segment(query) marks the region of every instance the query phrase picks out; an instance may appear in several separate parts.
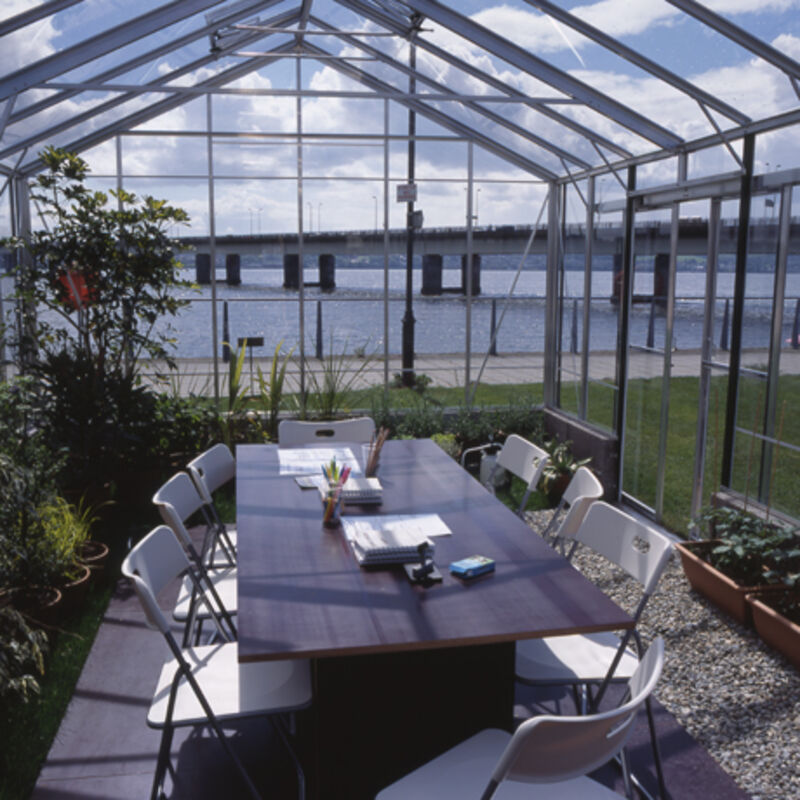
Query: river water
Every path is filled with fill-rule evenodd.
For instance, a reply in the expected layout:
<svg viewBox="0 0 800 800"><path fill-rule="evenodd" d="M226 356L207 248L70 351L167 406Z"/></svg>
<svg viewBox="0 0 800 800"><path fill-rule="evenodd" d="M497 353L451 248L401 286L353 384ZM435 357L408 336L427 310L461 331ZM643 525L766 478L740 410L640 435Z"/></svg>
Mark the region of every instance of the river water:
<svg viewBox="0 0 800 800"><path fill-rule="evenodd" d="M322 335L324 352L383 352L384 333L383 270L367 268L336 268L336 290L327 293L311 287L305 289L305 335L307 352L314 352L318 307L322 309ZM471 346L474 353L485 353L490 343L492 299L495 303L497 322L504 316L497 337L497 352L540 352L544 349L545 279L544 270L521 271L511 301L506 299L516 272L483 268L480 274L481 294L473 299L471 311ZM224 282L224 269L217 272L219 342L223 337L224 306L227 300L229 341L235 345L238 338L264 337L264 347L256 349L255 355L269 356L281 340L287 349L300 340L298 292L282 289L282 269L242 268L242 285L229 288ZM419 354L464 352L466 342L466 298L458 293L426 298L420 295L421 270L414 269L413 313L415 318L415 351ZM209 357L212 351L210 286L184 295L194 302L171 322L177 357ZM701 342L706 274L696 271L677 272L674 344L678 349L699 349ZM743 347L768 347L771 319L774 276L768 273L750 273L747 281ZM616 345L618 309L611 301L613 274L609 269L593 271L590 328L590 350L613 350ZM583 271L565 272L566 309L562 325L563 347L569 350L575 338L580 348L583 323ZM389 269L388 340L390 354L400 354L402 324L405 308L405 270ZM645 345L651 328L655 347L664 343L664 310L639 302L632 307L631 343ZM718 279L714 343L720 345L727 299L733 294L733 272L720 272ZM800 273L790 272L787 278L783 341L791 337L800 291ZM653 272L637 272L634 294L652 294ZM460 286L460 269L443 270L443 287ZM306 269L305 280L316 280L316 271Z"/></svg>

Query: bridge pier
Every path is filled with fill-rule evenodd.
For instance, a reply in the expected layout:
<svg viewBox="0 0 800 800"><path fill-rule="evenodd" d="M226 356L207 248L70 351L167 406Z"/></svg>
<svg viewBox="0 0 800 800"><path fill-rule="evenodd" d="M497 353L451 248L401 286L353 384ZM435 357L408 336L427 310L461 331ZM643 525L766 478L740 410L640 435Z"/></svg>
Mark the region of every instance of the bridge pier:
<svg viewBox="0 0 800 800"><path fill-rule="evenodd" d="M471 288L473 297L481 293L480 275L481 263L481 255L477 253L473 253L472 257L471 272L472 284ZM464 254L461 259L462 293L467 294L467 280L468 254Z"/></svg>
<svg viewBox="0 0 800 800"><path fill-rule="evenodd" d="M285 253L283 256L283 268L284 274L283 289L299 289L299 256L295 253Z"/></svg>
<svg viewBox="0 0 800 800"><path fill-rule="evenodd" d="M442 289L443 256L438 254L423 254L422 259L422 280L421 295L442 295Z"/></svg>
<svg viewBox="0 0 800 800"><path fill-rule="evenodd" d="M211 281L211 270L210 255L207 253L197 253L195 256L195 265L196 275L195 280L198 285L208 285Z"/></svg>
<svg viewBox="0 0 800 800"><path fill-rule="evenodd" d="M239 253L230 253L226 255L225 267L226 271L226 283L230 286L237 286L241 284L241 259Z"/></svg>
<svg viewBox="0 0 800 800"><path fill-rule="evenodd" d="M335 255L331 254L321 254L318 256L319 278L319 283L321 291L331 291L336 288L335 277Z"/></svg>

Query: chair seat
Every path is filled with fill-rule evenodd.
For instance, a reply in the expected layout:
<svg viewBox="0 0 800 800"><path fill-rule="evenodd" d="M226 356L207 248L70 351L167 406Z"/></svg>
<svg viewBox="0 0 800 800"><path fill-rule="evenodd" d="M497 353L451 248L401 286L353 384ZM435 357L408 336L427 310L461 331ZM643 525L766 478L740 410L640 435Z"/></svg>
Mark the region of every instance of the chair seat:
<svg viewBox="0 0 800 800"><path fill-rule="evenodd" d="M376 796L376 800L479 800L499 759L511 737L510 733L494 729L487 729L466 740L383 790ZM555 783L538 784L505 780L498 787L493 800L588 800L619 800L620 795L584 776Z"/></svg>
<svg viewBox="0 0 800 800"><path fill-rule="evenodd" d="M620 644L620 638L613 633L604 632L581 635L571 635L518 641L516 645L516 659L515 670L517 678L525 682L535 684L564 684L598 682L604 679ZM628 680L639 664L636 654L626 649L614 673L613 680Z"/></svg>
<svg viewBox="0 0 800 800"><path fill-rule="evenodd" d="M220 721L231 718L239 718L299 709L310 704L312 697L310 666L307 660L292 660L246 663L237 663L238 646L235 642L191 648L183 651L202 690L214 713ZM163 665L146 721L150 727L159 728L164 726L171 684L177 669L177 662L173 659ZM177 726L201 724L209 720L184 676L179 685L172 722Z"/></svg>
<svg viewBox="0 0 800 800"><path fill-rule="evenodd" d="M237 613L237 575L236 568L230 568L207 572L226 610L231 614ZM173 613L173 618L178 621L185 621L188 617L191 596L193 585L189 577L185 575ZM207 619L210 615L204 603L198 603L197 618Z"/></svg>

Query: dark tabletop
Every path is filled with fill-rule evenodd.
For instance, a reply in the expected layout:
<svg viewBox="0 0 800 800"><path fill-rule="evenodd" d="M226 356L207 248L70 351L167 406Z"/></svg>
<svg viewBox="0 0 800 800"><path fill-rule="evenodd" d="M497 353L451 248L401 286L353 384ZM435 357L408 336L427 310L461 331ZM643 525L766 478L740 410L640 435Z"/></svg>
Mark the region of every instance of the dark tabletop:
<svg viewBox="0 0 800 800"><path fill-rule="evenodd" d="M379 476L384 489L382 506L347 507L344 514L439 513L453 535L435 538L435 560L445 579L427 588L410 584L402 565L367 570L359 567L341 528L330 530L322 527L322 504L318 491L300 488L292 477L279 475L277 445L246 445L237 447L238 610L239 658L244 661L386 652L504 642L527 638L633 627L631 618L580 574L431 440L391 440L384 445ZM465 582L449 574L449 563L476 553L496 560L496 572ZM360 458L360 445L351 447Z"/></svg>

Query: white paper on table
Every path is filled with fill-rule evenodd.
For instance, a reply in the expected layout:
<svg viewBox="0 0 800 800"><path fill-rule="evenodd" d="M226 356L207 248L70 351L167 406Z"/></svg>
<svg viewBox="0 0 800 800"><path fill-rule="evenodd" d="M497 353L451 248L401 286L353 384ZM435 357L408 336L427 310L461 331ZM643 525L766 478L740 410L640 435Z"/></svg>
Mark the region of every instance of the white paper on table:
<svg viewBox="0 0 800 800"><path fill-rule="evenodd" d="M439 536L448 535L452 533L438 514L408 515L393 514L395 515L376 515L352 517L343 517L342 522L346 538L351 542L356 536L363 537L369 537L379 533L385 532L389 534L395 539L418 543L424 539Z"/></svg>
<svg viewBox="0 0 800 800"><path fill-rule="evenodd" d="M322 466L329 464L335 458L338 467L349 466L353 474L361 474L361 467L351 447L325 447L323 448L279 448L278 452L279 462L279 475L322 475Z"/></svg>

